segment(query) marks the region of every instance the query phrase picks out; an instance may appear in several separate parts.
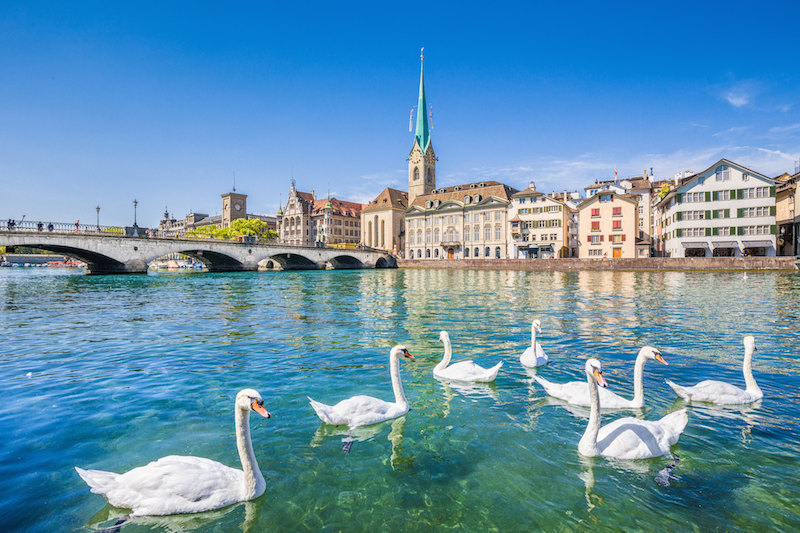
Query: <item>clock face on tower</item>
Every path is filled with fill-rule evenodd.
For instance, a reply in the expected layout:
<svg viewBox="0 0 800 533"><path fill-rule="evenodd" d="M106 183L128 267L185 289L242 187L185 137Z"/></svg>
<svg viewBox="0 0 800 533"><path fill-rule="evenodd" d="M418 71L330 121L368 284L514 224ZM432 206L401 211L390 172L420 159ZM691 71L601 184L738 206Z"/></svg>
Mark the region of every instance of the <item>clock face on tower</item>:
<svg viewBox="0 0 800 533"><path fill-rule="evenodd" d="M235 204L234 207L236 211L240 211L241 209L241 205L239 204Z"/></svg>

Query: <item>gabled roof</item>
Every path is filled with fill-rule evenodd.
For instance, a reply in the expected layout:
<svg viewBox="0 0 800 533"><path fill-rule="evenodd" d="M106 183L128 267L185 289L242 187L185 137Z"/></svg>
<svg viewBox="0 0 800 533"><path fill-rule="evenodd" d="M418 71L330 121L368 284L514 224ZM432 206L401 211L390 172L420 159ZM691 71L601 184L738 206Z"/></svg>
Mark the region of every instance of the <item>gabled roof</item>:
<svg viewBox="0 0 800 533"><path fill-rule="evenodd" d="M342 201L335 198L329 199L320 199L315 201L311 210L311 214L315 215L324 213L327 207L329 202L332 214L342 216L359 217L364 204Z"/></svg>
<svg viewBox="0 0 800 533"><path fill-rule="evenodd" d="M683 186L700 177L708 177L704 175L709 171L723 164L736 167L747 172L748 174L757 176L773 183L777 180L768 177L760 173L724 158L722 158L717 162L701 172L692 175L681 180L677 188L683 187Z"/></svg>
<svg viewBox="0 0 800 533"><path fill-rule="evenodd" d="M598 193L586 199L577 206L577 208L579 211L587 207L589 204L600 201L600 197L606 195L613 195L615 200L618 199L635 204L638 204L638 202L629 197L631 195L622 195L617 193L613 191L603 191L602 193Z"/></svg>
<svg viewBox="0 0 800 533"><path fill-rule="evenodd" d="M388 209L397 209L405 211L408 206L408 193L406 192L390 188L386 188L371 202L367 206L362 209L362 212L367 212Z"/></svg>

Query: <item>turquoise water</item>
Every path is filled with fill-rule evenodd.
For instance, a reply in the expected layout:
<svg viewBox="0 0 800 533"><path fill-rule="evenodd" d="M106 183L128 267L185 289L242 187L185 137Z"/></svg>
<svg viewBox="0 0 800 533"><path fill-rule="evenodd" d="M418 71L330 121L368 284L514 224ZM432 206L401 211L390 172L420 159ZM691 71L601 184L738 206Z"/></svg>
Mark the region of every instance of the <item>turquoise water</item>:
<svg viewBox="0 0 800 533"><path fill-rule="evenodd" d="M90 531L111 525L124 511L111 508L79 479L73 466L122 472L169 454L199 455L238 467L233 424L233 397L247 386L259 390L273 419L252 418L252 433L257 459L268 483L265 496L211 513L129 521L122 532L149 531L795 531L800 530L800 488L796 480L800 461L798 335L800 328L800 274L717 273L448 271L396 270L88 277L42 269L0 269L0 528L4 531ZM655 482L655 476L671 463L669 457L631 462L581 458L576 449L589 413L546 398L517 360L529 340L531 319L543 322L539 339L552 362L537 372L558 383L581 378L585 358L599 357L611 389L632 397L633 360L642 345L659 347L670 366L650 362L645 369L646 410L603 413L604 421L631 414L653 420L686 405L662 382L666 377L684 385L715 377L742 386L743 336L756 336L755 375L766 397L757 405L735 407L689 406L689 424L672 452L680 458L667 488ZM343 433L319 423L305 396L331 404L359 392L391 400L387 353L395 343L404 343L418 359L401 363L401 374L412 411L398 420L358 431L350 455L342 454ZM437 382L430 373L442 354L437 338L442 328L450 332L455 361L470 358L485 366L505 361L495 385L467 389Z"/></svg>

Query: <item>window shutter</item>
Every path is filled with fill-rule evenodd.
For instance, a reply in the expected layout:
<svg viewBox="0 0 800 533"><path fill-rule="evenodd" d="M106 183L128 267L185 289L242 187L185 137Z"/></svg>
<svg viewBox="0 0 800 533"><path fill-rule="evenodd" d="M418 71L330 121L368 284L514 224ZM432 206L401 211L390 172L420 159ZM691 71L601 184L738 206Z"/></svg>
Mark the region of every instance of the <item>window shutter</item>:
<svg viewBox="0 0 800 533"><path fill-rule="evenodd" d="M677 201L678 204L682 203L683 199L683 193L681 193L676 195Z"/></svg>
<svg viewBox="0 0 800 533"><path fill-rule="evenodd" d="M679 237L679 239L682 235L682 229L676 229L676 237Z"/></svg>
<svg viewBox="0 0 800 533"><path fill-rule="evenodd" d="M590 243L591 243L591 235L587 235L587 242Z"/></svg>
<svg viewBox="0 0 800 533"><path fill-rule="evenodd" d="M770 206L770 216L776 216L776 206Z"/></svg>
<svg viewBox="0 0 800 533"><path fill-rule="evenodd" d="M713 212L712 210L712 219L716 219L719 218L718 215L718 210L714 210Z"/></svg>
<svg viewBox="0 0 800 533"><path fill-rule="evenodd" d="M719 228L716 228L716 227L712 229L712 235L716 236L719 235Z"/></svg>
<svg viewBox="0 0 800 533"><path fill-rule="evenodd" d="M730 193L730 198L731 200L736 199L736 190L731 190Z"/></svg>
<svg viewBox="0 0 800 533"><path fill-rule="evenodd" d="M718 191L714 191L712 194L712 200L714 201L718 201L719 197Z"/></svg>
<svg viewBox="0 0 800 533"><path fill-rule="evenodd" d="M626 240L626 235L624 234L623 233L621 241L622 240L624 243Z"/></svg>
<svg viewBox="0 0 800 533"><path fill-rule="evenodd" d="M704 197L705 195L705 200L706 202L710 202L711 200L711 193L710 191L706 191Z"/></svg>
<svg viewBox="0 0 800 533"><path fill-rule="evenodd" d="M711 212L710 210L706 210L705 213L705 219L711 219Z"/></svg>
<svg viewBox="0 0 800 533"><path fill-rule="evenodd" d="M705 236L711 236L711 228L705 228Z"/></svg>
<svg viewBox="0 0 800 533"><path fill-rule="evenodd" d="M730 230L730 235L736 235L737 231L737 228L735 227L731 227Z"/></svg>
<svg viewBox="0 0 800 533"><path fill-rule="evenodd" d="M769 190L770 192L770 197L775 197L776 195L776 186L771 186Z"/></svg>
<svg viewBox="0 0 800 533"><path fill-rule="evenodd" d="M602 234L598 237L600 237L600 242L603 242L604 241L604 237Z"/></svg>
<svg viewBox="0 0 800 533"><path fill-rule="evenodd" d="M743 193L743 189L737 189L736 192L736 199L743 199L744 195Z"/></svg>
<svg viewBox="0 0 800 533"><path fill-rule="evenodd" d="M770 233L774 235L777 234L777 225L770 225Z"/></svg>
<svg viewBox="0 0 800 533"><path fill-rule="evenodd" d="M742 208L738 208L737 211L737 218L742 218L743 216L743 210Z"/></svg>
<svg viewBox="0 0 800 533"><path fill-rule="evenodd" d="M676 213L677 217L676 221L682 221L682 212L678 212Z"/></svg>
<svg viewBox="0 0 800 533"><path fill-rule="evenodd" d="M724 217L726 218L730 218L730 209L725 209L724 212Z"/></svg>
<svg viewBox="0 0 800 533"><path fill-rule="evenodd" d="M737 227L737 235L743 235L743 227L739 226L741 227Z"/></svg>

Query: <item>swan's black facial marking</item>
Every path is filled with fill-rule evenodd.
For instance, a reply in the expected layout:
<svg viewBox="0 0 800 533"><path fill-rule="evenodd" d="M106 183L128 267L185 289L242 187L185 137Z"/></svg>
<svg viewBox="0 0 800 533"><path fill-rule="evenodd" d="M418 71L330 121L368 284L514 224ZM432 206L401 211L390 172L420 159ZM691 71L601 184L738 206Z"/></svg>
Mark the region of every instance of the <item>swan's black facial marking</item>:
<svg viewBox="0 0 800 533"><path fill-rule="evenodd" d="M413 355L411 355L409 351L406 348L405 350L404 348L403 353L406 358L415 359Z"/></svg>

